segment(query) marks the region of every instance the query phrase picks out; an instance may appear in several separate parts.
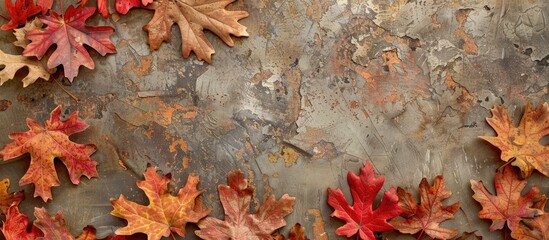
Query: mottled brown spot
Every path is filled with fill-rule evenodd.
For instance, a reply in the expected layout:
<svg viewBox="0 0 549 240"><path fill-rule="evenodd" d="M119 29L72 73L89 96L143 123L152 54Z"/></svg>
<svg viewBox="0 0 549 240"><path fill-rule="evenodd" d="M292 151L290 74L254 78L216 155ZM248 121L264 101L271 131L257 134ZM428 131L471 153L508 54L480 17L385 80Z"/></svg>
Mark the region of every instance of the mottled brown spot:
<svg viewBox="0 0 549 240"><path fill-rule="evenodd" d="M0 111L6 111L11 105L12 104L11 101L7 100L0 100Z"/></svg>

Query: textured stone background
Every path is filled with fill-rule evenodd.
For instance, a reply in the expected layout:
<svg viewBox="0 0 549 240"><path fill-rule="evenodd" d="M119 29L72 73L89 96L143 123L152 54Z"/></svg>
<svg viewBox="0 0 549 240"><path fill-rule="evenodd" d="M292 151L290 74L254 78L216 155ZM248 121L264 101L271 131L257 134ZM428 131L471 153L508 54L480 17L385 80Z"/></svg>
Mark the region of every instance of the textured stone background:
<svg viewBox="0 0 549 240"><path fill-rule="evenodd" d="M297 198L294 213L286 218L288 224L302 223L311 239L337 239L333 231L343 223L328 216L332 210L326 203L327 189L341 187L347 192L346 171L357 171L366 159L371 159L378 172L386 176L385 186L400 186L415 191L422 177L432 178L442 173L452 196L446 203L460 202L462 207L453 220L442 225L465 231L476 231L486 239L502 239L502 234L488 232L489 221L476 218L480 207L471 197L469 179L477 179L491 185L496 168L504 164L499 160L499 151L476 136L495 134L484 120L494 104L504 104L519 120L527 100L537 104L548 100L549 30L548 26L549 2L542 0L444 0L239 0L229 8L250 11L250 16L240 22L248 26L249 38L236 39L235 48L226 47L215 35L207 34L217 51L211 65L181 56L179 30L174 28L171 43L164 44L159 51L150 53L142 27L152 16L152 11L134 10L117 21L96 17L89 22L110 25L116 28L113 38L118 54L101 57L92 51L96 66L94 71L82 68L78 77L72 84L65 82L65 87L81 100L75 102L54 83L40 82L24 88L19 80L13 80L0 87L0 146L9 143L8 133L27 130L23 120L28 117L43 121L57 104L63 104L67 114L77 110L92 127L72 138L78 143L96 143L98 150L92 157L98 162L99 178L83 180L79 186L71 185L61 163L57 164L62 186L53 188L53 200L46 204L32 197L33 186L18 187L17 183L29 164L29 156L1 163L0 178L11 178L12 190L25 189L26 199L22 204L22 211L30 215L34 206L46 206L50 213L63 210L71 231L77 235L86 224L95 225L100 235L107 235L125 222L108 214L112 209L109 200L122 194L146 204L145 196L134 186L149 162L165 173L172 172L180 185L191 171L200 175L205 204L213 206L213 215L222 217L216 186L226 182L227 172L242 168L256 185L256 202L266 193L281 194L288 193ZM1 32L0 49L12 53L21 51L9 44L15 39L10 33ZM545 194L549 194L547 179L537 172L529 180L528 188L537 183ZM195 226L190 224L188 235L192 240ZM394 234L386 235L390 239L408 239Z"/></svg>

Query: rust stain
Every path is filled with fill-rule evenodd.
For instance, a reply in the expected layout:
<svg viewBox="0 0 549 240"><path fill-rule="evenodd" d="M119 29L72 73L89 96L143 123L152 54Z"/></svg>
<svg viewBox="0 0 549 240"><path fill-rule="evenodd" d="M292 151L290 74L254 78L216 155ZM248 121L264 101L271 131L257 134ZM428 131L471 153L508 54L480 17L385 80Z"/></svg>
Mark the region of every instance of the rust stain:
<svg viewBox="0 0 549 240"><path fill-rule="evenodd" d="M139 64L138 64L134 61L127 62L123 67L122 69L124 72L128 72L133 71L135 75L140 76L144 76L149 74L151 69L151 65L153 60L152 56L148 55L150 56L143 56L139 57Z"/></svg>
<svg viewBox="0 0 549 240"><path fill-rule="evenodd" d="M359 103L358 102L353 100L352 102L351 100L349 107L352 109L357 109L359 107Z"/></svg>
<svg viewBox="0 0 549 240"><path fill-rule="evenodd" d="M456 19L460 25L454 32L455 35L463 40L463 50L468 54L474 55L478 55L478 47L475 42L472 36L465 32L464 25L470 12L473 10L471 9L459 9L456 15Z"/></svg>
<svg viewBox="0 0 549 240"><path fill-rule="evenodd" d="M181 139L177 139L170 144L169 147L169 152L174 154L174 160L177 156L177 148L179 145L179 149L184 153L184 156L181 158L182 162L183 169L187 169L189 166L189 160L190 160L187 154L188 154L188 145L186 141L184 139L180 138Z"/></svg>
<svg viewBox="0 0 549 240"><path fill-rule="evenodd" d="M308 214L313 215L315 219L313 225L313 229L314 239L321 240L328 240L328 235L325 230L325 223L322 217L320 209L312 208L311 208L307 210Z"/></svg>

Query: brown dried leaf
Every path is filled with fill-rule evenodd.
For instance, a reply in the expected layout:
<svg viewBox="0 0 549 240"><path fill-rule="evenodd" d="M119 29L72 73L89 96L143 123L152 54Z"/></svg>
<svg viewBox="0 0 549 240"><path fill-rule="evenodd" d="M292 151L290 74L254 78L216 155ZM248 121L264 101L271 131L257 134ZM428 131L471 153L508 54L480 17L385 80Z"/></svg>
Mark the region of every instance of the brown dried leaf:
<svg viewBox="0 0 549 240"><path fill-rule="evenodd" d="M24 27L20 28L14 29L14 34L17 40L13 42L14 45L19 47L24 48L30 43L30 40L26 39L25 37L27 33L28 32L32 30L37 30L42 28L43 24L38 18L34 18L34 20L26 23Z"/></svg>
<svg viewBox="0 0 549 240"><path fill-rule="evenodd" d="M3 66L4 68L0 70L0 86L9 80L13 79L18 70L24 68L28 68L28 73L22 80L24 88L33 83L40 78L41 78L47 81L52 73L55 72L55 69L48 70L40 61L23 56L19 55L15 55L7 54L0 50L0 67Z"/></svg>
<svg viewBox="0 0 549 240"><path fill-rule="evenodd" d="M151 22L144 26L144 30L149 32L148 41L151 50L155 50L159 48L163 41L170 42L171 30L173 24L177 24L180 29L182 41L182 53L185 58L188 58L191 52L195 53L198 59L211 63L211 55L215 52L211 44L204 33L204 30L209 30L215 34L231 47L234 45L231 35L239 37L249 35L246 31L246 27L238 23L239 20L248 16L247 11L228 11L224 8L236 0L158 0L148 5L148 8L156 10Z"/></svg>

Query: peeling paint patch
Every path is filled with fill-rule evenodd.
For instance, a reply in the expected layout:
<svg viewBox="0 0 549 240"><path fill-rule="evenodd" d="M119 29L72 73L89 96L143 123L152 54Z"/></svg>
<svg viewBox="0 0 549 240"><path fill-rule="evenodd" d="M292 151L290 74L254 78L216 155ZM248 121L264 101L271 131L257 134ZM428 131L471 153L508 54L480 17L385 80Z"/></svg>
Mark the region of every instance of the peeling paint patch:
<svg viewBox="0 0 549 240"><path fill-rule="evenodd" d="M471 9L459 9L456 15L456 19L460 25L459 28L454 31L454 34L459 37L463 40L463 47L462 47L465 52L469 54L476 55L478 54L478 47L475 42L474 38L472 36L465 32L464 27L464 25L470 12L473 10Z"/></svg>
<svg viewBox="0 0 549 240"><path fill-rule="evenodd" d="M269 153L268 158L270 162L275 163L280 159L282 159L285 163L285 167L290 167L295 164L301 155L299 152L292 148L287 146L282 146L279 151L278 151L274 153Z"/></svg>
<svg viewBox="0 0 549 240"><path fill-rule="evenodd" d="M311 208L307 210L307 214L313 215L314 219L313 226L313 235L316 236L312 239L323 240L327 240L329 239L324 227L325 223L322 217L320 209L312 208Z"/></svg>
<svg viewBox="0 0 549 240"><path fill-rule="evenodd" d="M149 74L151 69L152 60L153 60L152 56L148 55L149 56L140 56L139 59L139 64L135 61L131 61L125 64L122 68L124 72L128 72L133 71L136 76L144 76Z"/></svg>

